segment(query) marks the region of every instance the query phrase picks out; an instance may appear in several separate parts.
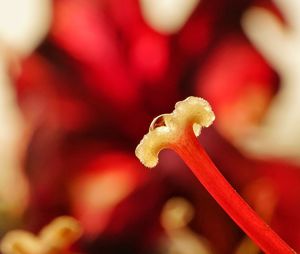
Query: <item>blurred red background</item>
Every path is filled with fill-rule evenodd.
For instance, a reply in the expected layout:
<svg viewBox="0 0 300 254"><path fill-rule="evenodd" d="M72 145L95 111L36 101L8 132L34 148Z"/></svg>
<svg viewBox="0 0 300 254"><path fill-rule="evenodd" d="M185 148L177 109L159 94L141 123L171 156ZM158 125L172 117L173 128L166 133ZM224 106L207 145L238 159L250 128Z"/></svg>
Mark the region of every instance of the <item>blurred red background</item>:
<svg viewBox="0 0 300 254"><path fill-rule="evenodd" d="M21 157L22 167L29 190L27 205L17 218L2 226L2 235L10 228L20 227L35 232L55 217L66 214L73 216L81 222L84 228L84 235L75 247L78 252L111 254L116 253L197 253L188 250L181 252L172 252L168 244L171 237L159 220L168 199L179 196L189 201L194 210L194 216L187 226L200 243L206 243L208 253L235 253L245 238L244 234L227 216L173 152L166 151L161 154L159 166L151 171L144 168L134 156L134 149L147 130L152 118L163 113L171 112L176 102L190 95L201 96L210 102L216 115L215 126L203 131L200 141L223 174L258 213L296 250L300 251L300 171L298 166L287 161L267 158L253 159L233 145L246 137L252 127L260 124L274 97L281 88L278 74L255 48L242 30L240 22L243 13L253 5L261 6L278 15L279 11L270 1L232 0L204 0L196 2L193 10L177 30L166 31L152 25L145 15L141 0L53 0L52 20L47 36L34 52L18 60L20 67L19 72L10 61L10 71L20 110L25 120L26 137L20 141L20 146L25 147ZM255 249L244 253L260 253ZM164 17L163 12L157 14Z"/></svg>

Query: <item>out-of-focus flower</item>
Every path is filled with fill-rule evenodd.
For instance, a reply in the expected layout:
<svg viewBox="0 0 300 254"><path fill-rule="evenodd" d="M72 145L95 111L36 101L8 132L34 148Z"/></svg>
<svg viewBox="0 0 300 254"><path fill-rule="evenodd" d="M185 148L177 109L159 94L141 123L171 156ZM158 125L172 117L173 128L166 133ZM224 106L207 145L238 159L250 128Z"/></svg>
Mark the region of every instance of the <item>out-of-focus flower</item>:
<svg viewBox="0 0 300 254"><path fill-rule="evenodd" d="M145 6L139 0L126 0L121 3L117 0L53 0L53 20L48 37L40 47L21 62L21 71L15 84L18 102L30 134L23 166L31 188L29 206L21 222L27 230L35 232L52 219L63 214L69 214L77 218L85 229L79 250L87 254L142 253L159 253L161 241L166 235L166 231L160 223L160 216L165 203L174 196L181 196L188 200L194 208L195 216L185 229L199 240L204 238L212 244L216 253L232 254L245 238L243 234L215 203L171 151L161 154L160 170L145 171L133 157L133 150L153 117L171 109L175 102L192 94L202 96L210 101L217 115L216 127L206 131L201 141L222 172L238 191L247 197L244 191L250 188L253 195L265 189L261 184L255 185L258 179L268 179L276 192L276 202L270 223L295 249L299 250L300 236L284 223L298 225L299 217L298 196L299 176L296 167L247 159L236 149L238 143L246 137L253 127L260 123L276 92L278 80L274 72L246 39L240 26L240 18L251 0L203 0L182 11L184 19L178 20L172 31L164 32L151 25L145 14ZM267 213L269 205L261 208Z"/></svg>
<svg viewBox="0 0 300 254"><path fill-rule="evenodd" d="M27 140L26 125L16 100L14 88L11 82L19 74L20 70L19 61L24 57L29 56L45 36L49 28L51 16L51 2L47 0L43 1L29 0L23 1L15 0L9 1L1 0L0 3L0 122L1 120L0 132L0 212L3 216L8 217L12 216L16 219L24 210L28 201L28 187L23 174L21 164L23 157L23 152Z"/></svg>
<svg viewBox="0 0 300 254"><path fill-rule="evenodd" d="M276 81L274 73L266 63L244 37L238 34L232 34L221 40L217 48L206 61L205 66L201 68L198 74L197 85L197 94L202 95L210 101L217 115L216 126L218 130L227 140L233 144L238 145L251 133L252 129L259 124L266 111L275 92L274 82Z"/></svg>
<svg viewBox="0 0 300 254"><path fill-rule="evenodd" d="M168 237L165 244L164 249L165 247L164 253L173 254L177 253L180 254L207 254L212 253L211 249L206 239L198 235L189 228L188 224L192 219L194 215L194 209L190 203L183 198L175 197L166 202L163 208L161 216L161 223L165 230Z"/></svg>
<svg viewBox="0 0 300 254"><path fill-rule="evenodd" d="M293 0L282 1L278 0L274 0L285 22L285 25L276 14L265 8L252 8L245 13L242 24L245 32L249 38L269 63L278 73L281 79L281 84L279 92L273 100L272 104L263 121L242 144L243 149L256 156L265 157L277 157L299 162L299 131L300 121L299 106L300 86L299 88L300 73L298 68L300 64L300 49L299 45L300 41L300 19L298 13L300 6L299 1Z"/></svg>
<svg viewBox="0 0 300 254"><path fill-rule="evenodd" d="M71 217L63 216L54 220L48 225L43 228L37 236L36 236L29 232L21 230L15 230L8 232L2 240L1 245L1 250L3 254L72 254L69 251L71 246L74 242L78 240L82 233L81 227L78 221Z"/></svg>

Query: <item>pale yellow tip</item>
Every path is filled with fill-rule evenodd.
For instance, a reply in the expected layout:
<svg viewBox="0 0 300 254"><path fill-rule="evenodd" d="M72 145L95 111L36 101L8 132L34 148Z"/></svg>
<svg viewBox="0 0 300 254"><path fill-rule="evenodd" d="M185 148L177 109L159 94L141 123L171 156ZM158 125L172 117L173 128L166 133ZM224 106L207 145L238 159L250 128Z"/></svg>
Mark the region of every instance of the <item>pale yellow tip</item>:
<svg viewBox="0 0 300 254"><path fill-rule="evenodd" d="M176 143L187 126L193 129L196 136L200 135L201 128L210 126L214 120L215 116L208 102L201 98L191 96L183 101L176 103L174 111L169 114L164 114L157 117L153 120L150 126L149 131L143 138L136 149L135 154L144 165L151 168L156 166L158 162L158 154L162 149L170 147L170 145Z"/></svg>
<svg viewBox="0 0 300 254"><path fill-rule="evenodd" d="M43 242L48 243L54 248L59 249L63 249L69 246L74 243L77 239L79 239L82 233L82 228L78 221L72 217L68 216L62 216L55 219L48 225L43 228L39 235L40 238Z"/></svg>
<svg viewBox="0 0 300 254"><path fill-rule="evenodd" d="M36 236L29 232L21 230L14 230L7 233L4 237L1 242L0 249L3 254L38 254L61 253L66 249L78 239L81 235L82 229L78 221L71 217L66 216L62 216L57 218L48 225L44 227L38 236Z"/></svg>

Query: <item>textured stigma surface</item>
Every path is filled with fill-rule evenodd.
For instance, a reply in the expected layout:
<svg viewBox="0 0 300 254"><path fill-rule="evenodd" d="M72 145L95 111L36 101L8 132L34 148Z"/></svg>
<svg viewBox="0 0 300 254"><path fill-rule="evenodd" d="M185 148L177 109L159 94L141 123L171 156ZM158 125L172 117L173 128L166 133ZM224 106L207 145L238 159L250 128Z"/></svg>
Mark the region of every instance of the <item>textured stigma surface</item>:
<svg viewBox="0 0 300 254"><path fill-rule="evenodd" d="M200 136L201 128L210 126L214 120L215 116L208 102L201 98L191 96L182 101L176 103L174 111L169 114L164 114L155 118L150 125L149 132L145 135L136 149L135 154L144 165L151 168L157 165L158 161L158 154L162 149L170 147L170 145L177 141L186 127L192 127L196 136Z"/></svg>

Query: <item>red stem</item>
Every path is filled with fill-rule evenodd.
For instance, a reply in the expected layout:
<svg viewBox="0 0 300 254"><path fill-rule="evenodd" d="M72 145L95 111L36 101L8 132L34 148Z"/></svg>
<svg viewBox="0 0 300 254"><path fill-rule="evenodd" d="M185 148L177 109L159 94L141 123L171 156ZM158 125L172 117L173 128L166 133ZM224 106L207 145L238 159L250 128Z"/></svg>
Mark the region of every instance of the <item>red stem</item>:
<svg viewBox="0 0 300 254"><path fill-rule="evenodd" d="M250 207L232 187L219 171L209 157L198 141L194 134L190 130L183 135L181 140L172 147L191 169L194 174L207 190L219 204L228 214L241 228L265 253L276 254L287 254L291 253L295 254L296 252L289 246L264 222Z"/></svg>

